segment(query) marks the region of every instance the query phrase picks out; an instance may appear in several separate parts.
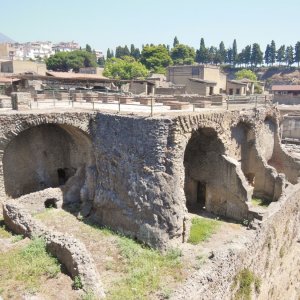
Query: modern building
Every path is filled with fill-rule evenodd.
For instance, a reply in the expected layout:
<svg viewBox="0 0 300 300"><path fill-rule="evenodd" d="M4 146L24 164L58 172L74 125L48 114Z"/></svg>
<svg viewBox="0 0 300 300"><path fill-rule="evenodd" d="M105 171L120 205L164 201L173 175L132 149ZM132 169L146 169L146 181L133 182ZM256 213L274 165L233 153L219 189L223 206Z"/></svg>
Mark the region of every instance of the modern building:
<svg viewBox="0 0 300 300"><path fill-rule="evenodd" d="M1 62L1 72L3 73L22 74L27 73L31 73L41 75L45 75L46 71L46 67L45 63L39 63L32 61L27 61L11 60L9 61Z"/></svg>
<svg viewBox="0 0 300 300"><path fill-rule="evenodd" d="M55 53L60 52L70 52L75 50L79 50L80 48L79 44L73 41L69 42L61 42L57 44L53 45L52 49Z"/></svg>
<svg viewBox="0 0 300 300"><path fill-rule="evenodd" d="M275 96L274 97L273 103L274 102L281 104L285 104L289 105L300 104L300 85L273 85L271 89L271 93Z"/></svg>
<svg viewBox="0 0 300 300"><path fill-rule="evenodd" d="M181 66L172 66L167 68L167 80L175 85L186 86L186 93L191 94L197 94L206 96L213 95L224 94L226 91L226 75L219 67L211 65L185 65Z"/></svg>

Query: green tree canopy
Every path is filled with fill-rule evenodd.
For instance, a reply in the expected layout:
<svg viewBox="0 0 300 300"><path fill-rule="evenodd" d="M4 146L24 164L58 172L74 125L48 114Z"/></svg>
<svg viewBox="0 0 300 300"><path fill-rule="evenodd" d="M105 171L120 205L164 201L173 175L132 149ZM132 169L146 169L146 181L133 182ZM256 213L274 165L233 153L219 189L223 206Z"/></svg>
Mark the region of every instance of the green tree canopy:
<svg viewBox="0 0 300 300"><path fill-rule="evenodd" d="M288 66L291 66L294 62L294 50L293 46L288 46L286 49L286 62Z"/></svg>
<svg viewBox="0 0 300 300"><path fill-rule="evenodd" d="M235 77L238 81L239 80L246 78L253 81L257 81L257 77L255 73L252 71L247 69L243 69L235 73Z"/></svg>
<svg viewBox="0 0 300 300"><path fill-rule="evenodd" d="M96 67L97 65L96 58L94 54L83 50L74 50L76 51L66 52L59 52L49 57L46 61L46 65L48 70L59 71L66 72L72 70L76 72L78 72L80 68L87 67Z"/></svg>
<svg viewBox="0 0 300 300"><path fill-rule="evenodd" d="M177 44L171 51L171 57L173 61L174 64L185 64L190 65L194 63L195 59L195 52L194 48L190 47L186 45L181 44Z"/></svg>
<svg viewBox="0 0 300 300"><path fill-rule="evenodd" d="M208 50L205 45L204 39L202 38L201 37L200 43L200 47L196 52L196 61L199 63L207 63L209 61L209 57Z"/></svg>
<svg viewBox="0 0 300 300"><path fill-rule="evenodd" d="M86 51L91 53L92 51L92 49L90 45L88 44L86 44L86 46L85 51Z"/></svg>
<svg viewBox="0 0 300 300"><path fill-rule="evenodd" d="M285 49L285 45L282 45L277 51L277 58L276 56L278 63L279 61L279 65L285 61L286 50Z"/></svg>
<svg viewBox="0 0 300 300"><path fill-rule="evenodd" d="M146 77L148 75L148 71L145 67L145 66L138 62L133 58L128 56L124 56L122 59L118 58L112 58L107 60L105 66L103 74L105 76L116 79L127 80L133 79L142 78Z"/></svg>
<svg viewBox="0 0 300 300"><path fill-rule="evenodd" d="M238 56L237 43L235 38L233 42L232 53L232 61L235 66L238 60Z"/></svg>
<svg viewBox="0 0 300 300"><path fill-rule="evenodd" d="M265 63L268 65L271 63L271 46L268 44L266 47L264 58Z"/></svg>
<svg viewBox="0 0 300 300"><path fill-rule="evenodd" d="M130 51L130 56L131 56L137 60L140 59L140 55L141 56L139 48L135 48L134 44L131 44Z"/></svg>
<svg viewBox="0 0 300 300"><path fill-rule="evenodd" d="M179 41L176 35L173 42L173 48L175 48L179 43Z"/></svg>
<svg viewBox="0 0 300 300"><path fill-rule="evenodd" d="M219 45L219 49L218 51L221 65L222 64L225 62L226 58L226 50L223 40Z"/></svg>
<svg viewBox="0 0 300 300"><path fill-rule="evenodd" d="M126 44L124 47L120 46L116 47L115 56L117 58L121 58L125 56L130 56L130 52L128 47Z"/></svg>
<svg viewBox="0 0 300 300"><path fill-rule="evenodd" d="M300 42L298 41L295 46L295 55L294 59L295 57L295 62L298 63L298 67L299 67L300 59Z"/></svg>
<svg viewBox="0 0 300 300"><path fill-rule="evenodd" d="M263 53L260 48L259 44L255 43L254 43L252 47L251 60L251 65L253 65L257 66L258 64L262 64L263 60Z"/></svg>
<svg viewBox="0 0 300 300"><path fill-rule="evenodd" d="M140 60L142 64L146 66L148 70L152 71L156 73L160 73L164 74L165 72L165 68L172 64L172 60L169 54L167 47L163 45L146 45L143 49L141 54L141 58Z"/></svg>
<svg viewBox="0 0 300 300"><path fill-rule="evenodd" d="M272 40L270 46L270 63L273 65L276 61L276 45L274 40Z"/></svg>

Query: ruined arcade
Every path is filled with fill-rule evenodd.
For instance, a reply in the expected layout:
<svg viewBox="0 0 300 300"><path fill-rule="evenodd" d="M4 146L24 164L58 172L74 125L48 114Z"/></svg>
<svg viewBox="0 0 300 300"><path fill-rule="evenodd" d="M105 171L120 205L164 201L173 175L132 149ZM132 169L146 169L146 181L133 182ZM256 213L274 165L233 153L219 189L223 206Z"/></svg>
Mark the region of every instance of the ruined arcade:
<svg viewBox="0 0 300 300"><path fill-rule="evenodd" d="M298 181L300 164L282 149L279 136L279 113L272 107L264 108L227 111L221 109L201 112L157 115L150 117L144 114L118 114L84 110L62 111L39 111L7 112L1 114L1 198L3 202L5 224L14 231L25 236L39 235L46 238L50 251L64 263L73 277L79 275L83 278L84 286L102 297L106 294L101 281L101 275L95 270L93 261L83 245L69 248L65 245L77 245L77 240L72 241L33 220L31 215L48 207L76 208L78 214L87 220L131 237L152 247L162 250L178 247L187 241L191 224L190 214L208 213L220 218L251 224L255 227L270 223L269 216L251 203L253 198L265 199L269 203L280 203ZM266 225L265 231L257 231L256 238L263 241L270 226ZM228 286L221 284L222 288L228 292ZM236 260L238 270L242 261ZM276 210L280 214L282 203ZM295 231L291 238L298 237ZM257 248L260 242L253 244ZM179 288L177 296L182 293ZM297 216L293 222L297 223Z"/></svg>

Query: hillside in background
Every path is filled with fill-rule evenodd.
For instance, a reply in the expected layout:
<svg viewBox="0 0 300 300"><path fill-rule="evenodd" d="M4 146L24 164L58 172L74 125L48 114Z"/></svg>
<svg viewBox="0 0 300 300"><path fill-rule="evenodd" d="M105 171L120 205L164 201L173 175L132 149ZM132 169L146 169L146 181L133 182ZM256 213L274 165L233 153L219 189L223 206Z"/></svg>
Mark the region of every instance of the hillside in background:
<svg viewBox="0 0 300 300"><path fill-rule="evenodd" d="M288 85L300 85L300 68L293 67L279 66L275 66L271 67L267 67L253 68L252 70L256 73L258 80L265 81L267 89L274 85L279 85L283 84ZM224 67L223 69L226 74L230 80L235 78L234 74L243 68Z"/></svg>
<svg viewBox="0 0 300 300"><path fill-rule="evenodd" d="M0 43L15 43L15 41L9 37L5 35L0 32Z"/></svg>

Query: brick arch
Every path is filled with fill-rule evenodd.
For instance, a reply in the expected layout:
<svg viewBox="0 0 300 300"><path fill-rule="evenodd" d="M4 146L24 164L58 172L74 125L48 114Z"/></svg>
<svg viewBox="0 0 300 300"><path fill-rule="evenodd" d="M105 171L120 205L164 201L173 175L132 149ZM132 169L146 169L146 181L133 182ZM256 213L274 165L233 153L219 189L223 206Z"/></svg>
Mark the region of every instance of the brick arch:
<svg viewBox="0 0 300 300"><path fill-rule="evenodd" d="M78 130L82 133L89 138L91 137L91 120L93 117L93 115L89 113L54 113L52 114L26 114L4 115L0 116L0 124L2 124L0 127L0 198L6 197L4 182L3 159L5 151L9 144L21 133L31 128L38 127L36 126L51 124L61 126L63 129L63 126L70 126L70 127Z"/></svg>

